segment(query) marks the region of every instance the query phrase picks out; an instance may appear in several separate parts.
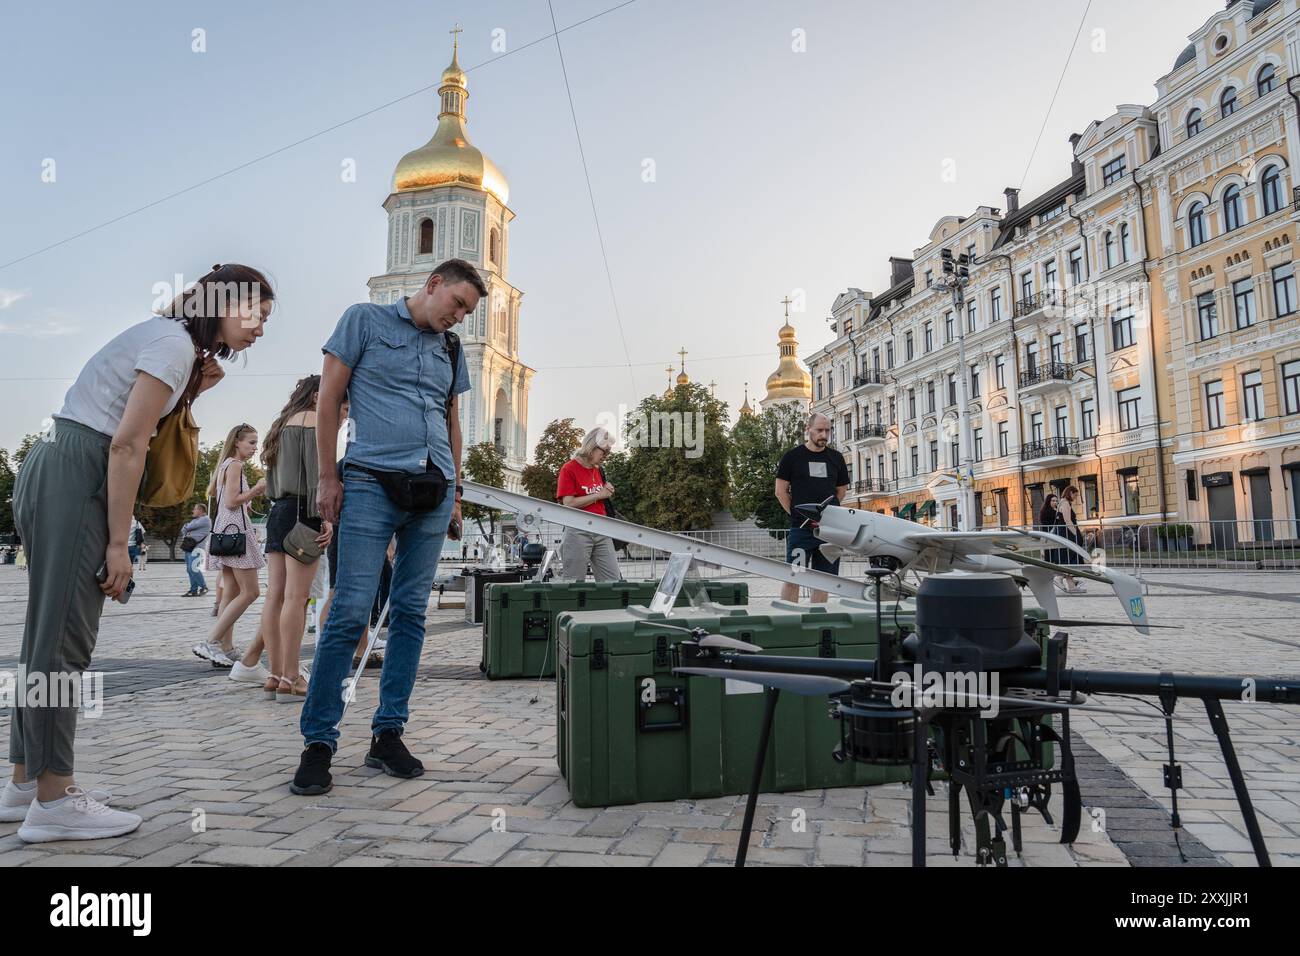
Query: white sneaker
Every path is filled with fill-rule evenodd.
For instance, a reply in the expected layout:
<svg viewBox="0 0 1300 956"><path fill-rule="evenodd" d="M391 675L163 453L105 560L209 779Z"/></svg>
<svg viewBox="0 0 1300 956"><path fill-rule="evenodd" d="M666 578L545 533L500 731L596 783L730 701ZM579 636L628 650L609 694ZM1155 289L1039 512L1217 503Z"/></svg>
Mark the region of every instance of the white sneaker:
<svg viewBox="0 0 1300 956"><path fill-rule="evenodd" d="M140 826L143 818L134 814L109 808L101 801L109 799L109 794L103 791L88 792L79 787L67 787L66 796L47 807L37 800L32 801L18 835L21 840L30 843L70 840L99 839L120 836L135 830Z"/></svg>
<svg viewBox="0 0 1300 956"><path fill-rule="evenodd" d="M212 645L201 641L192 648L192 652L200 658L211 662L213 658L212 655Z"/></svg>
<svg viewBox="0 0 1300 956"><path fill-rule="evenodd" d="M224 668L232 668L242 658L242 654L238 648L233 648L229 651L224 650L218 645L207 645L211 655L209 659L213 667Z"/></svg>
<svg viewBox="0 0 1300 956"><path fill-rule="evenodd" d="M253 667L246 666L240 660L236 660L231 668L230 680L237 682L256 684L263 684L270 675L269 671L260 661Z"/></svg>
<svg viewBox="0 0 1300 956"><path fill-rule="evenodd" d="M11 779L0 792L0 822L19 822L25 819L28 809L36 796L36 787L34 781L28 789L20 789Z"/></svg>

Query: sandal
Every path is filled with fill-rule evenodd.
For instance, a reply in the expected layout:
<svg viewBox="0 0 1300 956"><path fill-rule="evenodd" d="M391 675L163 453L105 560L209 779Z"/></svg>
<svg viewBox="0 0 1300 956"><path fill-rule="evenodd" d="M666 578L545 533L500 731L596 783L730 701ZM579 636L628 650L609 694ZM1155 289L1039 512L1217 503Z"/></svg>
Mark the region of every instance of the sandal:
<svg viewBox="0 0 1300 956"><path fill-rule="evenodd" d="M383 654L377 649L373 649L367 657L365 664L365 669L377 669L382 667L383 661ZM353 656L352 663L353 671L361 665L361 658L359 654Z"/></svg>
<svg viewBox="0 0 1300 956"><path fill-rule="evenodd" d="M277 675L270 675L267 679L262 688L264 695L269 699L274 700L280 683L282 679Z"/></svg>
<svg viewBox="0 0 1300 956"><path fill-rule="evenodd" d="M306 677L300 674L291 682L284 677L280 678L275 697L276 703L302 703L307 695L308 685Z"/></svg>

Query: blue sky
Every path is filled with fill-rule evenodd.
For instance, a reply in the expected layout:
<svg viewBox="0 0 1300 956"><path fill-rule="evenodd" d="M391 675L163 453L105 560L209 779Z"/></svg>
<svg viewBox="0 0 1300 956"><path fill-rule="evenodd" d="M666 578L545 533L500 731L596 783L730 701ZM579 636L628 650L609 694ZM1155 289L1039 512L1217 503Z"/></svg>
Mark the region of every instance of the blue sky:
<svg viewBox="0 0 1300 956"><path fill-rule="evenodd" d="M665 368L685 346L688 372L738 409L744 380L755 396L774 367L782 296L804 289L808 311L793 316L804 356L830 339L824 317L843 288L884 289L889 255L910 255L940 216L1002 203L1003 187L1024 185L1026 198L1068 175L1068 136L1123 102L1148 102L1190 33L1223 4L1218 0L1094 0L1029 172L1024 172L1087 0L935 0L923 4L638 1L560 34L624 333L615 318L556 49L551 20L545 0L462 3L399 1L296 3L54 2L4 5L0 17L0 245L0 445L10 448L56 409L81 364L115 333L148 315L156 283L195 278L217 261L242 261L268 270L280 299L266 335L194 409L208 443L242 420L269 426L297 377L320 368L319 347L346 306L366 298L366 280L384 268L386 217L382 210L397 159L427 140L437 120L432 88L317 136L313 135L435 82L449 59L451 25L461 22L461 63L469 72L469 134L508 177L513 212L510 280L524 292L520 357L536 369L530 412L530 448L549 419L573 416L583 423L666 385ZM29 254L307 137L308 141L37 255ZM554 0L560 29L616 6L619 0ZM340 179L344 160L356 160L357 182ZM206 53L192 52L194 29L206 31ZM511 55L494 61L493 30ZM54 159L55 182L41 181L45 160ZM941 178L948 158L956 162L956 181ZM792 50L794 30L804 31L806 50ZM654 160L655 181L642 178L646 159Z"/></svg>

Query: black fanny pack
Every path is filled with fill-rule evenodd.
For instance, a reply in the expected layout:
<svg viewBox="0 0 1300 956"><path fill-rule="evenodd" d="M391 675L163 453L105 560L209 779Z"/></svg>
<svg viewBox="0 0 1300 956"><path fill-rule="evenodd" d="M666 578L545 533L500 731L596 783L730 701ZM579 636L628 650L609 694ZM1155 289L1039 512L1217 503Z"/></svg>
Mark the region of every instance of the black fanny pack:
<svg viewBox="0 0 1300 956"><path fill-rule="evenodd" d="M398 472L381 471L357 465L351 465L375 478L395 506L407 512L418 513L433 511L444 501L447 491L447 478L437 469L414 475Z"/></svg>

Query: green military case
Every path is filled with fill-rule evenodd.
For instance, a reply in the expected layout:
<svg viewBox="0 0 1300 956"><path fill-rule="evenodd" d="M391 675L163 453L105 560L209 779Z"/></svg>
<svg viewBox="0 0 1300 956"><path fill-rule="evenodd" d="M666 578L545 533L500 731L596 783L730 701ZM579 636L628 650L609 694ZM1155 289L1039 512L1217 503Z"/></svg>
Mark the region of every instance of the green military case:
<svg viewBox="0 0 1300 956"><path fill-rule="evenodd" d="M485 592L480 670L490 679L554 677L556 665L556 617L563 611L609 610L649 604L659 585L657 580L608 582L530 582L487 585ZM724 605L744 605L748 599L749 584L735 581L708 581L703 583L709 602ZM677 606L689 604L689 583L677 597Z"/></svg>
<svg viewBox="0 0 1300 956"><path fill-rule="evenodd" d="M635 606L624 611L565 612L558 619L560 669L557 682L557 762L576 806L589 807L746 793L752 780L765 696L756 685L706 677L673 676L671 647L691 635L656 624L702 628L759 645L771 654L873 659L876 645L874 608L858 601L804 606L777 600L733 608L682 609L669 618ZM832 755L840 740L840 723L831 716L827 698L784 694L779 700L761 786L764 792L870 785L910 779L910 768L834 762ZM900 607L898 623L910 623L911 612ZM645 680L654 680L653 697ZM892 612L884 620L892 628Z"/></svg>

